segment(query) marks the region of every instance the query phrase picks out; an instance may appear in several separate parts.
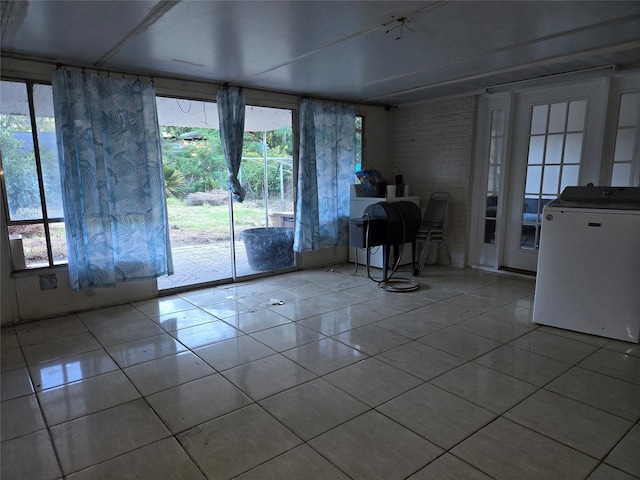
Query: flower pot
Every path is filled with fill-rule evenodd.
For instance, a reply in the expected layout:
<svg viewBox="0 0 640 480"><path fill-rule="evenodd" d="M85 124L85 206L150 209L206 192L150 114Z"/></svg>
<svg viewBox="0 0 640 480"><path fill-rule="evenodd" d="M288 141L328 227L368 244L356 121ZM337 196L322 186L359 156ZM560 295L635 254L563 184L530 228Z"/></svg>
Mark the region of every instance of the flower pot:
<svg viewBox="0 0 640 480"><path fill-rule="evenodd" d="M262 228L254 228L243 231L242 235L249 265L253 270L258 271L274 270L292 267L294 263L293 244L293 229L280 227L264 227Z"/></svg>

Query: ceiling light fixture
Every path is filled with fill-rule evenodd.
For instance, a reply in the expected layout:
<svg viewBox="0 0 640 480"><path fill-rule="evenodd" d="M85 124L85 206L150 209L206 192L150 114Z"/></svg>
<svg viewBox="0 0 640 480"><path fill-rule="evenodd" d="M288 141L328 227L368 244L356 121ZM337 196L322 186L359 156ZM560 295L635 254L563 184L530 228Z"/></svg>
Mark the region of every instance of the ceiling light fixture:
<svg viewBox="0 0 640 480"><path fill-rule="evenodd" d="M408 26L409 20L407 17L400 17L384 24L381 26L387 27L391 25L395 25L394 26L386 30L385 35L395 30L399 29L399 36L396 37L395 40L399 40L403 38L404 28L406 27L409 31L415 32L412 28Z"/></svg>

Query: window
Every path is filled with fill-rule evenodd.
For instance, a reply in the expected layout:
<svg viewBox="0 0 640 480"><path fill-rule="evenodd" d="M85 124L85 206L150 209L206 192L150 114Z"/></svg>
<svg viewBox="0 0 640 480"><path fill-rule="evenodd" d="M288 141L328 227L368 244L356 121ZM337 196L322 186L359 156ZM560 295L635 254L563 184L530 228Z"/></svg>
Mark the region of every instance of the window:
<svg viewBox="0 0 640 480"><path fill-rule="evenodd" d="M46 267L67 263L66 237L63 216L62 197L57 152L52 91L52 86L27 82L1 81L0 85L2 101L0 111L0 143L3 193L13 266L13 270Z"/></svg>
<svg viewBox="0 0 640 480"><path fill-rule="evenodd" d="M500 182L501 166L503 159L503 151L505 116L505 109L496 109L491 112L491 121L490 138L488 162L487 198L486 202L485 217L484 243L491 244L495 244L496 234L496 226L497 208L500 191Z"/></svg>
<svg viewBox="0 0 640 480"><path fill-rule="evenodd" d="M356 159L356 171L361 170L362 161L363 145L363 134L364 126L363 128L364 120L364 116L356 116L356 123L355 127L356 141L355 145L356 149L355 155Z"/></svg>
<svg viewBox="0 0 640 480"><path fill-rule="evenodd" d="M621 94L619 109L618 123L616 135L611 182L611 186L633 186L640 185L640 168L637 157L639 132L640 130L640 92Z"/></svg>
<svg viewBox="0 0 640 480"><path fill-rule="evenodd" d="M536 105L532 108L529 141L521 230L520 248L527 250L537 250L539 243L542 211L545 204L554 199L568 186L578 185L583 148L583 140L587 114L587 99L576 100Z"/></svg>

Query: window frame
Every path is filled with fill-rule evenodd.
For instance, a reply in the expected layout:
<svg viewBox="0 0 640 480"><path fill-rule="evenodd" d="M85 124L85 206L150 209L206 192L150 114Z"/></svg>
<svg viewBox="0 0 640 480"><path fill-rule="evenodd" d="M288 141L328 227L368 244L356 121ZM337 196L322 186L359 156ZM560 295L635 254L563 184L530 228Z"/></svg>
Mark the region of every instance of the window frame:
<svg viewBox="0 0 640 480"><path fill-rule="evenodd" d="M47 260L32 266L25 265L24 268L16 268L12 252L10 253L11 261L11 276L31 275L35 272L64 270L68 268L68 259L56 260L54 254L56 242L52 238L51 225L59 223L64 225L64 217L50 217L47 207L47 198L38 131L38 125L34 95L34 90L37 85L51 86L51 81L40 75L30 76L10 75L0 75L0 81L19 83L25 85L27 95L29 114L29 122L33 144L33 155L40 198L41 217L36 219L22 220L11 220L8 198L8 193L3 168L2 152L0 152L0 195L4 210L5 226L2 233L8 238L12 226L32 225L41 226L43 243L46 248ZM355 116L360 119L360 128L355 131L360 134L360 165L366 164L366 138L365 133L366 115L358 111ZM183 96L174 88L165 88L159 87L156 94L160 96ZM293 123L297 126L297 109L294 105L287 102L281 106L279 102L275 102L273 106L277 108L290 108L293 112ZM192 98L204 101L214 101L209 94L199 90ZM294 133L294 152L298 150L298 135ZM297 155L294 153L294 166L297 166ZM255 104L263 105L264 101ZM267 101L265 105L273 103Z"/></svg>
<svg viewBox="0 0 640 480"><path fill-rule="evenodd" d="M11 220L8 198L8 192L4 170L3 155L0 150L0 187L5 216L6 228L4 234L10 237L9 228L13 226L36 225L42 225L47 255L47 264L38 265L29 267L25 262L24 268L16 268L16 260L14 256L14 248L9 248L12 262L11 267L12 273L49 269L59 267L67 267L68 259L56 262L54 257L51 237L50 224L57 223L64 223L64 217L49 217L47 207L46 193L42 165L34 100L34 86L39 85L51 86L51 82L38 81L16 78L0 77L0 81L25 84L29 111L29 121L33 145L33 158L34 158L40 198L41 218L22 220Z"/></svg>
<svg viewBox="0 0 640 480"><path fill-rule="evenodd" d="M620 125L621 118L621 113L623 106L623 98L628 95L640 96L640 90L619 91L616 98L615 113L615 129L613 141L613 148L611 153L610 172L607 176L611 186L628 186L632 187L636 186L640 186L640 105L636 103L636 110L631 112L635 118L635 123L632 125ZM627 159L617 160L616 157L618 153L621 132L627 132L631 134L633 144L630 150L630 157ZM627 164L629 167L628 178L626 184L614 184L613 180L616 178L616 168Z"/></svg>
<svg viewBox="0 0 640 480"><path fill-rule="evenodd" d="M355 160L356 169L358 164L362 165L365 163L364 158L364 153L365 149L364 146L365 138L364 134L365 126L365 115L356 113L356 121L355 128L356 140L355 147L356 145ZM358 136L359 135L360 140L358 143ZM358 160L358 153L360 157ZM359 151L357 150L359 145ZM360 120L358 123L358 118Z"/></svg>

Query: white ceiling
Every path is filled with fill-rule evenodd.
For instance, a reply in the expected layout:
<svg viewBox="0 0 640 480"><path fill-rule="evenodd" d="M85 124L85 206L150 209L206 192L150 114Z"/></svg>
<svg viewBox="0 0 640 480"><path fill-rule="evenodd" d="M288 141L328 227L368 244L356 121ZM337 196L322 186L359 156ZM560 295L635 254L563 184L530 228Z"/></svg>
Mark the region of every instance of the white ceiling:
<svg viewBox="0 0 640 480"><path fill-rule="evenodd" d="M573 2L565 1L469 1L457 2L423 1L144 1L2 1L2 54L116 71L217 82L273 91L387 105L418 102L440 97L481 91L488 87L521 80L615 64L623 68L640 67L640 1Z"/></svg>

